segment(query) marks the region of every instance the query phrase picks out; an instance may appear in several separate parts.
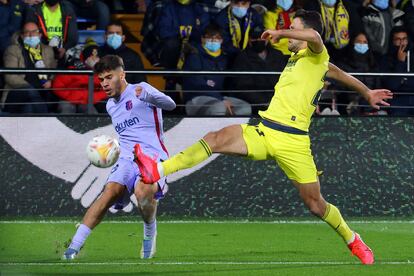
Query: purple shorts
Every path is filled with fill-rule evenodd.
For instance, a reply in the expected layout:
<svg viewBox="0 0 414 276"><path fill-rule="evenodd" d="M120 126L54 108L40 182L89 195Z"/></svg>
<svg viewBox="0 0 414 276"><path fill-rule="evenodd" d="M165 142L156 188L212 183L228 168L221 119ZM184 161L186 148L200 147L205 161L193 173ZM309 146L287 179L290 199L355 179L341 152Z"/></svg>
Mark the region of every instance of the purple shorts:
<svg viewBox="0 0 414 276"><path fill-rule="evenodd" d="M126 186L127 189L122 197L112 206L116 209L122 209L129 204L130 200L130 196L134 193L135 187L140 179L140 172L138 167L136 163L132 160L124 158L119 158L119 159L112 168L109 177L108 175L107 183L111 182L115 182L120 184ZM166 181L166 177L163 177L157 182L158 186L158 190L154 196L155 199L160 199L164 197L168 190L168 186Z"/></svg>

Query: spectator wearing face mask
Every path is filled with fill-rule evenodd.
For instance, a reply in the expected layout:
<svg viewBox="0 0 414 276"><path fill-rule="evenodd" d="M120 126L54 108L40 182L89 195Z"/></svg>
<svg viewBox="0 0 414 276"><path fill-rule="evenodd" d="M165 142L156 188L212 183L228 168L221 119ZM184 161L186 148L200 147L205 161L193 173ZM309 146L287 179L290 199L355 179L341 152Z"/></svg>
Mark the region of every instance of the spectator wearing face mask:
<svg viewBox="0 0 414 276"><path fill-rule="evenodd" d="M59 106L59 112L64 113L73 113L84 112L87 110L88 96L88 90L89 76L84 74L72 74L68 75L56 75L52 85L54 94L61 100L62 100ZM79 62L75 62L67 67L69 68L67 69L92 70L94 66L99 60L99 56L98 51L99 47L93 39L88 38L81 53ZM106 94L102 89L98 78L95 74L94 79L94 87L93 102L95 105L95 109L99 112L105 112L105 104L100 102L107 98Z"/></svg>
<svg viewBox="0 0 414 276"><path fill-rule="evenodd" d="M183 77L183 86L186 114L192 116L214 116L237 115L250 115L252 110L250 105L246 102L233 96L233 94L226 96L223 94L225 75L194 75L196 76ZM206 28L201 40L201 44L197 44L195 49L192 53L188 55L184 64L184 70L195 71L223 71L227 69L228 60L226 55L223 53L221 48L223 40L220 27L215 24L209 24ZM199 93L191 92L196 90Z"/></svg>
<svg viewBox="0 0 414 276"><path fill-rule="evenodd" d="M409 36L407 29L401 26L393 28L391 35L391 40L389 49L387 55L382 59L381 66L381 72L400 73L402 74L414 72L414 62L413 43ZM395 95L391 103L391 107L396 107L390 109L391 114L394 115L403 116L414 115L414 77L400 76L398 77L383 77L382 80L384 87L393 91ZM397 108L400 106L408 106L411 108Z"/></svg>
<svg viewBox="0 0 414 276"><path fill-rule="evenodd" d="M74 47L78 41L77 17L71 6L67 1L61 0L46 0L42 3L38 4L27 10L26 21L36 22L42 33L42 37L43 43L47 44L55 49L56 56L59 61L59 65L63 67L65 53L70 48Z"/></svg>
<svg viewBox="0 0 414 276"><path fill-rule="evenodd" d="M250 31L257 27L263 28L263 22L262 17L258 14L256 10L250 7L252 1L248 0L232 0L229 6L221 11L217 16L215 21L223 31L223 50L229 57L230 63L234 60L235 56L247 47L249 38Z"/></svg>
<svg viewBox="0 0 414 276"><path fill-rule="evenodd" d="M125 45L124 27L121 22L117 21L113 21L106 27L105 41L105 45L100 48L100 52L101 56L110 55L117 55L121 57L124 62L125 70L130 71L140 71L144 70L144 68L141 57L133 50ZM126 79L128 83L138 83L146 80L145 75L137 74L127 74Z"/></svg>
<svg viewBox="0 0 414 276"><path fill-rule="evenodd" d="M284 55L279 51L274 49L270 44L269 40L262 40L261 35L263 31L261 28L255 28L250 34L250 36L247 48L240 52L236 58L231 68L232 70L239 71L256 71L279 72L283 71L288 59L288 57ZM255 91L235 94L237 97L246 101L252 105L253 111L263 110L268 104L274 93L273 89L279 78L279 75L273 74L275 75L253 75L248 77L244 76L240 77L234 77L228 78L232 88L236 90L253 90ZM263 92L266 90L270 90L267 92Z"/></svg>
<svg viewBox="0 0 414 276"><path fill-rule="evenodd" d="M385 55L388 51L390 36L391 29L395 26L402 26L403 24L402 17L403 19L404 12L394 8L389 5L389 0L371 0L367 6L363 8L362 13L362 18L364 30L368 37L369 42L374 53L379 56Z"/></svg>
<svg viewBox="0 0 414 276"><path fill-rule="evenodd" d="M379 66L373 54L368 41L367 36L364 32L359 33L353 38L340 59L335 62L342 70L348 72L374 73L379 71ZM338 105L337 109L340 114L355 115L363 113L368 113L374 111L370 108L359 108L358 105L368 105L368 103L356 93L336 92L335 94L336 98L336 102ZM380 87L380 79L375 76L355 76L370 88L375 89ZM339 83L334 83L328 88L332 90L346 91L350 89L344 86Z"/></svg>
<svg viewBox="0 0 414 276"><path fill-rule="evenodd" d="M48 113L48 108L45 103L48 99L48 91L42 90L51 88L51 82L52 76L45 74L29 74L18 74L14 75L10 74L5 74L5 92L2 96L2 102L9 104L4 106L4 111L12 113ZM47 45L41 43L41 32L35 22L28 22L23 25L20 33L15 34L12 39L12 44L6 50L4 54L4 68L24 68L28 69L43 68L53 69L57 66L54 56L53 49ZM24 105L13 105L13 103L28 103Z"/></svg>
<svg viewBox="0 0 414 276"><path fill-rule="evenodd" d="M263 15L264 28L267 29L278 30L285 29L289 29L294 15L297 8L295 5L294 0L277 0L275 4L270 7L268 11ZM281 38L278 42L272 43L272 47L280 51L285 55L290 55L291 52L288 49L288 38Z"/></svg>
<svg viewBox="0 0 414 276"><path fill-rule="evenodd" d="M342 50L349 44L351 35L353 37L363 29L361 27L362 23L358 11L358 7L354 2L347 0L348 1L340 0L308 0L305 5L305 9L319 12L321 15L323 23L323 29L322 38L332 59L342 56Z"/></svg>

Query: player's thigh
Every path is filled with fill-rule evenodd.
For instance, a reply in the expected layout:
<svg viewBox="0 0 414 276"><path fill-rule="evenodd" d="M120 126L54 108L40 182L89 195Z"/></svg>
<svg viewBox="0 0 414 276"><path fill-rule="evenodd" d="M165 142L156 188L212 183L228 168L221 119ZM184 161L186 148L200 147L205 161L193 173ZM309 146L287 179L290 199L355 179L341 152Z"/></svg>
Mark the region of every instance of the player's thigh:
<svg viewBox="0 0 414 276"><path fill-rule="evenodd" d="M311 151L309 137L300 135L290 134L282 134L276 147L274 150L277 163L287 176L291 180L301 184L305 184L314 183L318 181L316 166Z"/></svg>
<svg viewBox="0 0 414 276"><path fill-rule="evenodd" d="M247 155L247 147L243 137L243 130L241 125L232 125L221 129L217 131L211 132L206 135L203 138L210 147L213 153L219 153L241 155Z"/></svg>
<svg viewBox="0 0 414 276"><path fill-rule="evenodd" d="M116 182L107 182L105 186L104 190L99 200L106 203L111 204L114 202L123 195L126 189L126 186Z"/></svg>
<svg viewBox="0 0 414 276"><path fill-rule="evenodd" d="M271 154L269 153L267 143L269 142L267 138L268 134L264 128L262 124L256 125L242 124L243 138L247 148L247 158L254 160L266 160L270 158Z"/></svg>

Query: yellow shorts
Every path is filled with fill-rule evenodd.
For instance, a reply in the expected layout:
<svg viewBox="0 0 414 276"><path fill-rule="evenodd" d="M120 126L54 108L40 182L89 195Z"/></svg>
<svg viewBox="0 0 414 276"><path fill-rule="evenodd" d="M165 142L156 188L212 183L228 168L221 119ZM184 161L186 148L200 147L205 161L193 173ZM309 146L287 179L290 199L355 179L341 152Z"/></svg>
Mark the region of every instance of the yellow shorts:
<svg viewBox="0 0 414 276"><path fill-rule="evenodd" d="M254 160L261 160L274 159L287 176L290 179L302 184L309 183L313 183L317 181L317 171L310 148L310 139L308 135L302 135L292 134L272 129L265 126L261 123L257 125L242 124L241 126L243 130L243 137L246 143L248 152L248 158Z"/></svg>

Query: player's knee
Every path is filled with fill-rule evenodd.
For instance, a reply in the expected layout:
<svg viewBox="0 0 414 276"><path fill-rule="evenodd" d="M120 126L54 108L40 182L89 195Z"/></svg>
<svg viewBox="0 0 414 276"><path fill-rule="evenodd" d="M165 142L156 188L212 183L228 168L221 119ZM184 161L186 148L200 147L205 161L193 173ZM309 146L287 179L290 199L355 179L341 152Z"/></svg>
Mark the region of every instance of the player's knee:
<svg viewBox="0 0 414 276"><path fill-rule="evenodd" d="M135 194L138 204L141 208L145 208L149 207L153 205L154 198L154 194L151 189L150 191L149 189L143 190L142 189L136 191Z"/></svg>
<svg viewBox="0 0 414 276"><path fill-rule="evenodd" d="M207 143L210 147L213 152L214 152L218 145L219 145L218 140L218 131L212 131L206 134L203 138Z"/></svg>

